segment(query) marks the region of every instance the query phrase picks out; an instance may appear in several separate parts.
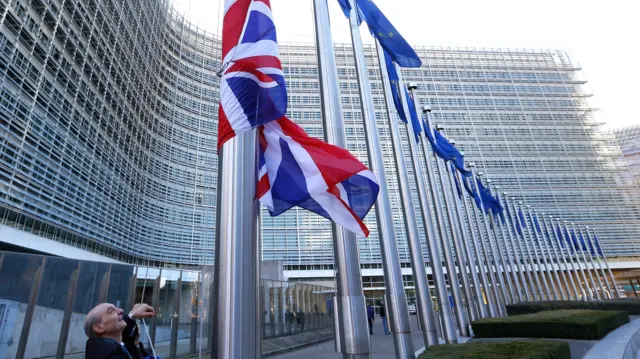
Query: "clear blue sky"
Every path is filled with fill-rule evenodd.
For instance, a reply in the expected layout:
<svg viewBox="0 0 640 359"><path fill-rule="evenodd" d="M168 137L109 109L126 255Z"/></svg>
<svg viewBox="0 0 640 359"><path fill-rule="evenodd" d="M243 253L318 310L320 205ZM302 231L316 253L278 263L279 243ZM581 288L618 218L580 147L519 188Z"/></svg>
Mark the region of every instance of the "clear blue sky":
<svg viewBox="0 0 640 359"><path fill-rule="evenodd" d="M548 0L526 1L500 0L442 0L438 1L416 0L374 0L410 43L418 45L560 49L569 51L582 66L589 84L586 89L594 94L592 105L601 109L600 115L614 128L640 123L640 116L633 103L639 101L640 73L640 0L613 0L609 1L583 0ZM312 0L271 0L280 42L313 42ZM174 0L176 8L188 15L194 23L211 31L220 27L219 9L225 0ZM350 42L347 20L340 11L336 0L328 0L330 5L333 35L336 42Z"/></svg>

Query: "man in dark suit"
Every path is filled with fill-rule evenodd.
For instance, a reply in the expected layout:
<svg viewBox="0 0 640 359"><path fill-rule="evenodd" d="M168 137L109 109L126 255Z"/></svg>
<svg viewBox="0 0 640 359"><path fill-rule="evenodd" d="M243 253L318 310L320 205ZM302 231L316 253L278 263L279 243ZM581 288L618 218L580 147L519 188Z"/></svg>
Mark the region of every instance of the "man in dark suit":
<svg viewBox="0 0 640 359"><path fill-rule="evenodd" d="M368 305L367 308L367 317L369 326L370 334L371 336L373 333L373 323L375 319L375 315L374 308L370 305Z"/></svg>
<svg viewBox="0 0 640 359"><path fill-rule="evenodd" d="M136 343L139 333L136 321L137 319L148 318L155 315L154 309L150 306L146 304L136 305L132 311L126 316L123 310L112 304L107 303L103 303L98 305L90 311L85 319L84 327L85 333L89 339L87 340L85 352L85 359L144 359L143 355L140 351Z"/></svg>

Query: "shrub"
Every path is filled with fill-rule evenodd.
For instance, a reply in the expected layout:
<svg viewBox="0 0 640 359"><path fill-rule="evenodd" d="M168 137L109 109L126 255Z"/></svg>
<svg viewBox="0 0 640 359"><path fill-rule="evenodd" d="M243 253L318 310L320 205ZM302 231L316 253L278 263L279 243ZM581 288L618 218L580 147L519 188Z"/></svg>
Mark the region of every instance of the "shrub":
<svg viewBox="0 0 640 359"><path fill-rule="evenodd" d="M609 301L559 301L537 302L530 302L507 305L506 308L509 315L527 314L551 310L574 309L605 310L624 311L631 315L640 315L640 300L611 300Z"/></svg>
<svg viewBox="0 0 640 359"><path fill-rule="evenodd" d="M429 347L418 359L571 359L569 344L565 342L542 340L530 340L528 341L517 341L498 343L477 343L455 344L441 345Z"/></svg>
<svg viewBox="0 0 640 359"><path fill-rule="evenodd" d="M601 338L614 329L629 322L628 314L624 312L584 310L556 310L505 317L480 319L471 324L476 337L509 337L532 338L559 338L592 340Z"/></svg>

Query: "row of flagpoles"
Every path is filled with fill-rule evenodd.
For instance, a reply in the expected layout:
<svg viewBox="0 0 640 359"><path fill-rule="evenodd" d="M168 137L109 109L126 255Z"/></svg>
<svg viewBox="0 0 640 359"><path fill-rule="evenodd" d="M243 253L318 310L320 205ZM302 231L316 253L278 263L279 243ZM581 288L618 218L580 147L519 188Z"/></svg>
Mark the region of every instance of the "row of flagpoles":
<svg viewBox="0 0 640 359"><path fill-rule="evenodd" d="M326 0L313 0L322 108L326 143L307 136L296 124L286 118L286 88L279 57L269 0L227 0L225 5L219 137L220 159L215 275L213 355L218 358L259 358L260 350L258 295L259 261L257 197L275 216L297 205L332 220L336 278L336 350L348 358L369 358L370 345L356 236L369 234L362 220L374 203L382 258L389 320L397 358L415 358L409 315L371 89L360 32L360 22L365 22L375 39L382 78L392 146L416 292L418 318L425 346L457 342L460 336L470 336L470 320L506 315L505 304L535 300L602 299L618 295L613 277L594 230L570 224L530 208L492 185L486 174L476 173L474 164L465 164L464 156L431 120L429 106L420 106L415 84L403 82L400 67L421 67L419 57L371 0L338 0L350 22L370 171L346 151L337 69ZM425 233L435 294L435 304L429 286L420 235ZM406 163L400 128L394 110L406 128L410 162ZM413 202L411 182L417 185L418 203ZM425 228L418 226L418 215Z"/></svg>

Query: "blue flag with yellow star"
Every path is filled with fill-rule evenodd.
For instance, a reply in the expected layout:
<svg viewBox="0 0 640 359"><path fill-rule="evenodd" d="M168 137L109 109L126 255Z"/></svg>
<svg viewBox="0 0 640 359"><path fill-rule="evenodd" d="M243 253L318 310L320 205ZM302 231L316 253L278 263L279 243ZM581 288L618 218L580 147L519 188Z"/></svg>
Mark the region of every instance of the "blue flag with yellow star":
<svg viewBox="0 0 640 359"><path fill-rule="evenodd" d="M350 16L350 12L352 8L349 0L338 0L340 6L343 12L348 19Z"/></svg>
<svg viewBox="0 0 640 359"><path fill-rule="evenodd" d="M422 62L414 50L408 43L397 31L391 23L375 4L372 0L357 0L357 4L359 12L363 17L369 28L372 34L380 43L384 49L398 65L405 67L416 68L421 66Z"/></svg>
<svg viewBox="0 0 640 359"><path fill-rule="evenodd" d="M464 168L464 158L460 151L443 136L438 130L434 130L434 133L437 146L440 147L443 152L448 154L449 159L444 160L450 160L453 162L457 169L464 173L468 171Z"/></svg>
<svg viewBox="0 0 640 359"><path fill-rule="evenodd" d="M470 185L469 181L473 181L472 175L470 173L467 175L462 173L463 177L462 181L465 189L469 195L473 198L477 208L481 210L482 205L480 196L478 194L474 187Z"/></svg>
<svg viewBox="0 0 640 359"><path fill-rule="evenodd" d="M598 239L597 235L594 234L594 240L596 248L598 255L603 256L603 252Z"/></svg>
<svg viewBox="0 0 640 359"><path fill-rule="evenodd" d="M347 18L350 18L350 13L352 8L349 0L338 0L340 7L344 14ZM363 21L362 15L361 11L358 11L358 25L360 25Z"/></svg>
<svg viewBox="0 0 640 359"><path fill-rule="evenodd" d="M450 163L450 167L451 171L450 172L454 179L455 183L456 190L460 199L462 199L463 194L462 189L460 184L459 179L456 172L456 169L453 163Z"/></svg>
<svg viewBox="0 0 640 359"><path fill-rule="evenodd" d="M565 245L565 242L561 228L560 228L558 224L556 227L556 232L557 238L560 243L560 244L564 249Z"/></svg>
<svg viewBox="0 0 640 359"><path fill-rule="evenodd" d="M583 247L583 250L587 251L587 246L589 250L589 251L592 256L595 256L595 251L593 246L590 240L585 241L585 239L582 233L582 231L581 230L579 235L580 237L580 241Z"/></svg>
<svg viewBox="0 0 640 359"><path fill-rule="evenodd" d="M578 241L578 238L574 229L572 227L571 232L571 239L573 243L573 247L577 250L580 250L580 245Z"/></svg>
<svg viewBox="0 0 640 359"><path fill-rule="evenodd" d="M392 59L386 51L384 51L385 59L387 70L388 75L390 82L392 95L395 107L398 114L401 120L405 123L407 123L407 119L406 115L404 111L403 104L401 100L400 89L399 76L395 64Z"/></svg>
<svg viewBox="0 0 640 359"><path fill-rule="evenodd" d="M405 94L408 104L409 111L415 137L418 144L420 141L420 134L422 130L422 125L419 119L416 108L415 104L408 91L405 88Z"/></svg>
<svg viewBox="0 0 640 359"><path fill-rule="evenodd" d="M499 195L499 193L497 193L495 197L496 203L496 211L494 211L494 216L495 214L499 215L502 223L504 226L506 223L506 221L504 213L504 208L501 203L501 199Z"/></svg>
<svg viewBox="0 0 640 359"><path fill-rule="evenodd" d="M543 232L540 225L537 215L535 213L531 216L533 217L534 228L538 234L539 233L542 234Z"/></svg>
<svg viewBox="0 0 640 359"><path fill-rule="evenodd" d="M476 184L480 195L482 199L482 203L484 208L485 213L489 214L489 210L490 211L495 214L496 214L500 211L497 206L497 200L493 196L489 188L485 187L480 179L476 177ZM500 204L500 208L502 208L501 206Z"/></svg>

